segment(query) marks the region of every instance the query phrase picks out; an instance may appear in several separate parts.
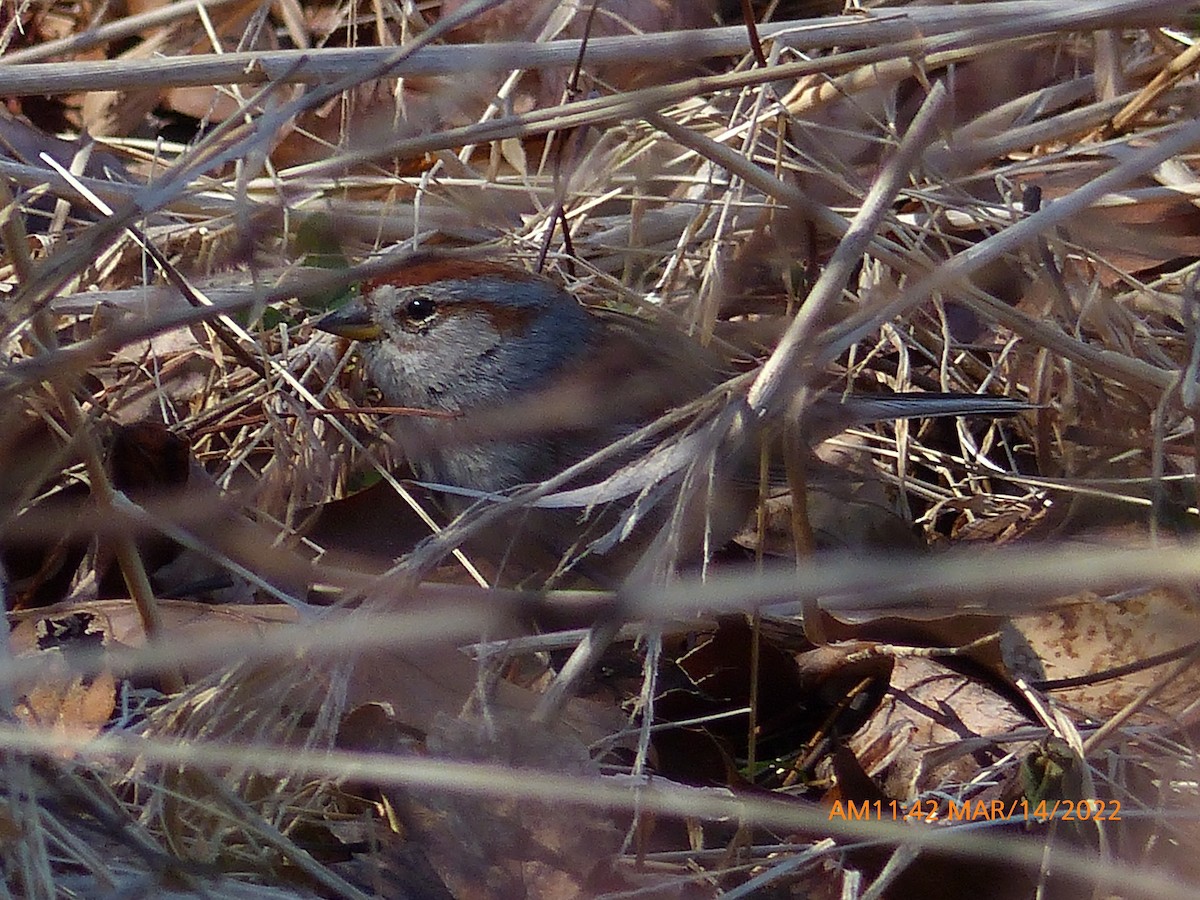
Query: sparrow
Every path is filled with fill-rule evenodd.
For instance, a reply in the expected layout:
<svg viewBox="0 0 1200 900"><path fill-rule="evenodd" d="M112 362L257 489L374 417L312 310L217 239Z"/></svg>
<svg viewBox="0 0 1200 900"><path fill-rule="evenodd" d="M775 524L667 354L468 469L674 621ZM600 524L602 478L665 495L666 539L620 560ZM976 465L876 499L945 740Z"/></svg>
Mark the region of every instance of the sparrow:
<svg viewBox="0 0 1200 900"><path fill-rule="evenodd" d="M714 447L684 414L738 396L737 372L729 360L679 331L635 315L584 306L551 279L496 261L425 254L408 259L394 271L366 282L346 305L318 319L315 328L356 342L366 376L388 405L412 411L395 417L389 429L420 480L442 491L449 510L459 514L475 503L494 501L521 486L543 483L620 440L629 445L537 503L549 516L534 531L556 554L605 558L609 569L627 570L641 556L646 537L673 519L681 558L694 558L733 535L757 497L758 452ZM1031 406L1009 399L975 394L912 393L821 395L807 408L799 425L810 446L851 427L889 419L939 416L1010 415ZM691 477L692 501L664 513L667 485L678 488L688 465L706 454L714 458L706 475ZM656 435L649 429L668 421Z"/></svg>

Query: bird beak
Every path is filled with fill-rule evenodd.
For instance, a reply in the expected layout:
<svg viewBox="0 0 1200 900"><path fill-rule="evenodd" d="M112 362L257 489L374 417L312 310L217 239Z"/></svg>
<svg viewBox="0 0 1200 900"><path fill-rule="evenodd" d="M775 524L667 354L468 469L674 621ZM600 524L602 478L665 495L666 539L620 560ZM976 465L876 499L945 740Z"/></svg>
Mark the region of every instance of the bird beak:
<svg viewBox="0 0 1200 900"><path fill-rule="evenodd" d="M373 322L369 309L358 303L352 302L344 307L326 315L315 323L316 328L346 339L362 341L378 340L383 333L378 325Z"/></svg>

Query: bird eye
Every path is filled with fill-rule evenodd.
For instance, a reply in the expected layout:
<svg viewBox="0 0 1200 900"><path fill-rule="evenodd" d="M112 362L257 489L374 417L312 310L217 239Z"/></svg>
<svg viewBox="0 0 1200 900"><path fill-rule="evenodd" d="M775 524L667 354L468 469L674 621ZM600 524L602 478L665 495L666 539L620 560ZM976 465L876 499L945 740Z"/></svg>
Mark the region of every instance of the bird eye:
<svg viewBox="0 0 1200 900"><path fill-rule="evenodd" d="M433 299L423 295L418 295L409 300L399 311L399 316L411 323L420 323L425 322L432 318L437 310L437 305Z"/></svg>

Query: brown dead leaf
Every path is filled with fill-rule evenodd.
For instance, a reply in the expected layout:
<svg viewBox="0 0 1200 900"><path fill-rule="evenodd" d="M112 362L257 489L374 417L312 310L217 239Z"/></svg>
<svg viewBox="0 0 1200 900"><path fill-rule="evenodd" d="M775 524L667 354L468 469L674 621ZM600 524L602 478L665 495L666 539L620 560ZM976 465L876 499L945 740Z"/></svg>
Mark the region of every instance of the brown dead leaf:
<svg viewBox="0 0 1200 900"><path fill-rule="evenodd" d="M892 662L888 656L862 654L867 645L860 642L813 648L796 627L774 620L763 626L758 646L757 698L755 744L756 759L795 759L808 770L838 741L855 732L876 706L887 684ZM739 617L721 619L720 626L663 673L659 681L668 687L654 705L659 724L713 717L698 727L663 729L654 738L660 773L692 783L743 786L747 783L741 772L748 756L749 716L741 711L751 704L753 634L747 623ZM789 777L781 768L756 775L757 786L768 786L773 778Z"/></svg>
<svg viewBox="0 0 1200 900"><path fill-rule="evenodd" d="M305 530L306 538L325 551L324 561L328 564L365 572L382 572L392 565L395 559L429 535L429 527L421 522L410 506L386 483L378 482L362 490L307 511L308 525Z"/></svg>
<svg viewBox="0 0 1200 900"><path fill-rule="evenodd" d="M41 729L48 729L82 738L97 734L113 714L116 692L116 681L111 673L102 672L92 678L77 675L72 677L64 673L52 677L44 672L40 683L33 686L23 693L14 704L14 713L24 724Z"/></svg>
<svg viewBox="0 0 1200 900"><path fill-rule="evenodd" d="M743 781L737 767L746 759L749 719L745 712L735 713L749 705L752 682L752 632L743 618L723 618L714 632L700 637L697 645L668 667L660 682L667 688L654 704L659 724L715 717L698 728L664 730L654 737L659 754L659 771L670 777L703 784L738 784ZM812 727L812 709L793 655L767 636L759 644L758 693L759 746L764 756L785 751L803 742Z"/></svg>
<svg viewBox="0 0 1200 900"><path fill-rule="evenodd" d="M73 482L60 491L51 493L24 514L13 518L6 526L0 536L0 558L7 581L5 598L11 610L33 609L52 605L64 599L88 548L88 539L71 532L65 524L55 533L40 532L34 525L38 519L70 523L88 502L86 486Z"/></svg>
<svg viewBox="0 0 1200 900"><path fill-rule="evenodd" d="M366 651L359 655L346 697L348 709L371 703L389 703L396 719L408 727L426 733L439 715L457 716L475 695L480 676L478 664L453 646L421 646ZM298 613L287 605L223 605L160 599L158 603L163 623L165 644L185 646L192 642L263 636L282 626L298 624ZM38 647L39 633L68 627L84 632L107 646L143 646L144 630L132 600L105 600L11 614L13 652L34 652ZM609 736L624 727L626 718L610 706L579 699L571 701L562 721L587 744ZM505 681L498 683L490 707L499 714L526 715L535 708L539 694ZM185 676L194 680L224 669L224 663L209 662L185 667ZM328 615L358 614L332 612Z"/></svg>
<svg viewBox="0 0 1200 900"><path fill-rule="evenodd" d="M407 647L365 652L358 660L348 691L348 700L353 703L383 702L389 704L396 719L404 725L425 732L431 729L438 716L457 716L476 695L480 677L479 664L453 647ZM626 718L611 705L574 697L563 717L563 724L581 740L591 743L610 736L625 726ZM499 681L487 707L499 714L522 716L533 712L540 695L536 692L506 681Z"/></svg>
<svg viewBox="0 0 1200 900"><path fill-rule="evenodd" d="M376 900L411 900L416 897L425 900L456 900L431 864L425 851L418 843L392 831L381 830L371 836L377 852L356 855L347 862L334 864L330 867Z"/></svg>
<svg viewBox="0 0 1200 900"><path fill-rule="evenodd" d="M544 0L509 0L496 8L474 18L451 33L452 41L488 43L523 40L535 40L554 16L558 15L554 37L561 39L582 38L585 34L592 38L698 28L713 24L715 5L711 0L693 0L687 3L676 3L669 0L613 0L597 6L596 15L589 20L590 5L579 5L564 23L564 14L572 8L568 5ZM614 65L599 67L589 66L585 58L583 69L585 82L600 81L620 90L657 83L680 72L676 60L665 58L654 65ZM515 111L522 112L556 104L561 100L568 83L569 68L528 72L514 101ZM442 0L440 15L444 16L459 12L466 0ZM482 86L481 99L495 90L493 85Z"/></svg>
<svg viewBox="0 0 1200 900"><path fill-rule="evenodd" d="M84 95L82 107L83 123L89 133L96 135L127 135L141 126L147 114L163 100L164 90L158 86L147 84L125 91L92 91ZM147 59L156 55L175 56L193 53L211 53L213 49L209 36L197 19L183 19L150 35L119 55L123 59ZM233 42L227 49L234 47L249 18L260 7L256 0L248 0L242 4L225 6L218 17L214 17L210 24L218 39L224 38Z"/></svg>
<svg viewBox="0 0 1200 900"><path fill-rule="evenodd" d="M1031 721L1016 701L980 679L967 677L935 659L903 655L896 658L889 690L865 726L850 739L848 746L864 770L881 785L889 798L908 803L923 792L940 788L945 782L965 782L978 772L983 758L997 759L1015 748L1010 744L1001 745L991 740Z"/></svg>
<svg viewBox="0 0 1200 900"><path fill-rule="evenodd" d="M566 900L588 896L587 886L594 870L608 868L620 847L625 827L594 811L565 804L552 805L510 798L474 798L443 791L416 790L387 792L413 837L422 845L435 869L455 896L466 900L513 896ZM584 779L598 779L599 771L584 744L557 731L531 725L526 719L503 717L472 721L440 717L425 744L428 754L438 757L509 766L515 779L526 777L524 770L572 775Z"/></svg>
<svg viewBox="0 0 1200 900"><path fill-rule="evenodd" d="M133 601L126 599L112 599L69 604L9 614L10 638L15 653L33 652L43 645L43 635L51 631L61 632L67 630L90 636L93 646L138 647L145 643L143 626ZM182 600L158 599L166 641L186 645L189 641L222 637L245 638L248 634L261 636L273 627L298 621L296 611L284 605L214 605ZM211 670L211 666L200 665L188 671L194 677Z"/></svg>
<svg viewBox="0 0 1200 900"><path fill-rule="evenodd" d="M17 658L36 657L39 663L36 674L16 684L14 711L18 719L27 725L84 738L97 734L112 715L116 694L115 676L105 670L94 674L77 671L71 665L71 654L78 650L93 649L110 644L110 636L95 626L96 620L88 614L67 614L59 617L49 616L28 617L25 631L13 631L9 640Z"/></svg>
<svg viewBox="0 0 1200 900"><path fill-rule="evenodd" d="M1181 257L1194 257L1200 232L1200 212L1187 195L1163 192L1159 195L1138 197L1136 202L1121 203L1115 202L1090 208L1086 215L1074 217L1062 227L1072 244L1087 247L1091 256L1102 258L1109 266L1088 266L1081 274L1084 285L1094 278L1105 288L1124 283L1124 273L1135 275ZM1038 174L1037 183L1047 200L1068 194L1097 177L1111 165L1108 159L1099 159L1090 165L1081 160L1066 168L1050 174ZM1159 184L1150 178L1128 185L1127 190L1159 188ZM1073 254L1072 259L1076 265L1085 265L1085 259Z"/></svg>
<svg viewBox="0 0 1200 900"><path fill-rule="evenodd" d="M70 168L75 158L86 150L88 154L81 173L85 177L103 180L125 181L129 178L124 160L112 152L101 148L85 136L72 140L66 140L45 132L26 119L0 111L0 158L47 171L49 177L50 168L40 157L44 152L62 166ZM46 234L58 201L53 194L39 191L35 194L24 193L17 198L22 201L25 229L30 234ZM85 200L70 204L72 219L94 219L97 213Z"/></svg>
<svg viewBox="0 0 1200 900"><path fill-rule="evenodd" d="M1031 669L1029 656L1007 658L1011 668L1033 681L1045 683L1056 701L1073 706L1091 720L1102 721L1117 713L1141 693L1171 673L1172 679L1143 711L1152 721L1175 720L1186 713L1186 720L1178 719L1180 726L1195 719L1195 701L1200 692L1200 670L1194 664L1181 672L1172 670L1193 651L1200 636L1200 618L1194 600L1180 589L1161 587L1110 601L1088 591L1077 596L1066 606L1044 614L1017 618L1012 621L1036 658L1036 668Z"/></svg>

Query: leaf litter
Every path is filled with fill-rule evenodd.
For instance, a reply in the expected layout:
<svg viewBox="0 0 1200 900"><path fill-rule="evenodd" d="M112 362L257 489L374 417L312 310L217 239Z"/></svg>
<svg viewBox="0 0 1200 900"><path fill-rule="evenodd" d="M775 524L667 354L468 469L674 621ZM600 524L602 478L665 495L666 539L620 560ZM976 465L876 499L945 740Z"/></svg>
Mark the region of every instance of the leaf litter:
<svg viewBox="0 0 1200 900"><path fill-rule="evenodd" d="M315 896L845 896L1190 896L1196 882L1193 763L1195 379L1194 53L1184 3L1099 0L1060 10L1035 2L837 11L797 2L714 9L643 1L587 9L510 1L456 29L437 29L471 4L263 4L216 1L182 9L148 2L127 13L49 2L14 9L0 32L4 201L2 451L7 465L0 544L11 629L0 667L0 857L8 895ZM585 302L650 315L730 349L750 372L780 341L920 110L943 88L948 102L843 290L825 297L799 361L799 383L820 388L983 391L1031 400L1039 409L1009 421L906 423L838 436L811 460L773 459L760 510L706 572L677 574L662 589L693 598L689 611L656 601L658 586L615 594L530 551L514 516L510 551L497 556L459 525L427 540L437 499L408 482L355 358L310 326L360 274L340 267L421 247L468 248L547 272ZM557 724L530 720L578 628L620 610L632 619ZM976 554L976 581L938 562ZM334 265L312 268L311 222ZM1142 551L1118 572L1095 561ZM767 579L800 565L791 590ZM433 38L403 60L380 56Z"/></svg>

